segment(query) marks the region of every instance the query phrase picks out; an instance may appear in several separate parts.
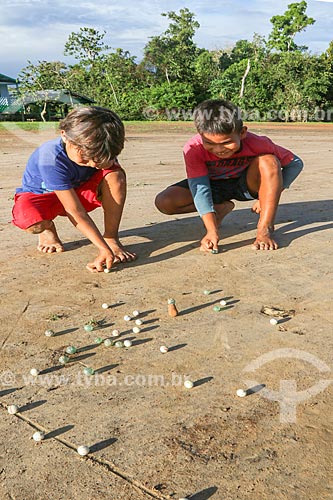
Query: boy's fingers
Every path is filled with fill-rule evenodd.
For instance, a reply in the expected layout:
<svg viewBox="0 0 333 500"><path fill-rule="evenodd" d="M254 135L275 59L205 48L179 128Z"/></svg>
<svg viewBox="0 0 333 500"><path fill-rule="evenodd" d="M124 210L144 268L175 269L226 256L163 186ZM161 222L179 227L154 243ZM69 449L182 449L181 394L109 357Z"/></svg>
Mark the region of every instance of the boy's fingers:
<svg viewBox="0 0 333 500"><path fill-rule="evenodd" d="M94 263L88 263L86 266L86 267L89 271L94 273L98 272Z"/></svg>
<svg viewBox="0 0 333 500"><path fill-rule="evenodd" d="M107 258L105 262L105 264L107 269L111 269L112 265L114 260L111 258Z"/></svg>

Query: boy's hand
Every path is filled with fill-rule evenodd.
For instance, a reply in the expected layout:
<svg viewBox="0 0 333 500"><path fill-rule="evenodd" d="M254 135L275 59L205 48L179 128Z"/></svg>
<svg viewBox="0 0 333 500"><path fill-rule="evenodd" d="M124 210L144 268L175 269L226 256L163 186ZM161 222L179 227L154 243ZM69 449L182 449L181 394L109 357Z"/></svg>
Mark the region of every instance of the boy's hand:
<svg viewBox="0 0 333 500"><path fill-rule="evenodd" d="M213 250L218 250L219 234L216 232L211 232L207 232L205 236L201 241L200 250L206 252L210 252Z"/></svg>
<svg viewBox="0 0 333 500"><path fill-rule="evenodd" d="M275 250L279 247L278 246L277 242L273 239L273 233L274 229L270 228L260 229L258 228L257 236L252 246L253 249L258 250Z"/></svg>
<svg viewBox="0 0 333 500"><path fill-rule="evenodd" d="M110 270L114 261L114 257L113 253L109 250L109 251L103 249L102 251L101 249L99 254L93 262L87 264L86 268L91 272L100 272L104 271L104 267Z"/></svg>
<svg viewBox="0 0 333 500"><path fill-rule="evenodd" d="M136 254L125 249L117 238L113 238L107 237L104 234L104 238L106 242L111 249L114 255L114 263L119 262L130 262L136 260L137 257Z"/></svg>

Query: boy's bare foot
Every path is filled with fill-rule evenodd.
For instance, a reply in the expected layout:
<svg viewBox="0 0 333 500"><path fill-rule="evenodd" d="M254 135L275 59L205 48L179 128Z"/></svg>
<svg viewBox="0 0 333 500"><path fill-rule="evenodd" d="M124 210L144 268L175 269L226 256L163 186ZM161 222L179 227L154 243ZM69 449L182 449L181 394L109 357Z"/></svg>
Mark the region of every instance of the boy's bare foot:
<svg viewBox="0 0 333 500"><path fill-rule="evenodd" d="M214 205L214 206L216 212L216 216L217 226L219 226L226 215L232 211L235 205L232 201L226 201L222 203Z"/></svg>
<svg viewBox="0 0 333 500"><path fill-rule="evenodd" d="M274 228L266 228L268 229L258 231L256 239L252 246L253 250L275 250L279 247L277 243L272 237L273 231L274 233Z"/></svg>
<svg viewBox="0 0 333 500"><path fill-rule="evenodd" d="M258 199L253 205L251 209L251 211L255 213L260 214L261 210L260 202Z"/></svg>
<svg viewBox="0 0 333 500"><path fill-rule="evenodd" d="M108 245L111 249L114 255L114 263L119 262L130 262L136 259L137 257L135 253L127 251L121 244L119 240L112 238L103 237Z"/></svg>
<svg viewBox="0 0 333 500"><path fill-rule="evenodd" d="M39 240L37 248L40 252L46 253L63 252L64 248L58 236L55 226L53 222L51 222L50 227L39 234Z"/></svg>

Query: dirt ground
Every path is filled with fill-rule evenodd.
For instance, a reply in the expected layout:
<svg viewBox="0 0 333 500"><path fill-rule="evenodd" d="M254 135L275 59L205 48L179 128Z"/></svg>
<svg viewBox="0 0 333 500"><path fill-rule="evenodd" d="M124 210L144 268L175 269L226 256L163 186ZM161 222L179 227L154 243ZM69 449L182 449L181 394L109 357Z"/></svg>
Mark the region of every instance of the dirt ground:
<svg viewBox="0 0 333 500"><path fill-rule="evenodd" d="M0 478L0 500L140 500L147 499L236 500L333 500L332 459L333 420L332 411L332 211L333 125L252 125L250 130L268 136L303 157L306 167L291 189L283 193L276 224L280 249L272 252L255 252L249 247L255 236L257 216L250 212L251 203L237 203L233 212L224 221L219 255L202 254L197 248L204 229L197 215L172 217L158 213L153 203L156 193L184 176L182 145L194 132L191 124L151 124L143 125L128 124L126 147L120 159L128 175L128 198L121 228L121 240L140 256L135 263L115 266L110 274L92 274L84 268L97 251L64 217L56 222L66 250L63 254L47 255L37 253L35 238L9 224L13 193L20 181L28 155L43 141L55 137L56 129L29 132L5 127L0 131L1 263ZM95 337L109 338L114 327L121 331L121 339L132 339L133 346L127 349L94 344ZM135 320L126 323L122 317L138 309L143 323L140 334L131 332ZM79 349L66 366L59 365L58 358L70 344ZM167 299L175 298L180 314L175 319L167 315ZM271 311L261 312L263 306L281 309L278 325L270 325ZM47 433L43 442L35 443L31 437L37 429ZM95 330L87 333L82 327L92 319L100 322ZM92 452L81 458L75 448L84 443ZM95 211L92 218L102 228L102 211ZM20 406L16 416L6 412L9 404ZM212 309L223 298L228 304L218 312ZM83 374L83 367L92 367L96 374L89 377ZM182 383L188 378L194 382L193 389L186 389ZM237 397L236 389L249 389L246 397ZM57 335L46 338L44 330L51 328ZM31 367L40 370L38 377L29 376ZM160 345L169 345L169 352L161 354ZM101 303L109 303L109 309L102 309Z"/></svg>

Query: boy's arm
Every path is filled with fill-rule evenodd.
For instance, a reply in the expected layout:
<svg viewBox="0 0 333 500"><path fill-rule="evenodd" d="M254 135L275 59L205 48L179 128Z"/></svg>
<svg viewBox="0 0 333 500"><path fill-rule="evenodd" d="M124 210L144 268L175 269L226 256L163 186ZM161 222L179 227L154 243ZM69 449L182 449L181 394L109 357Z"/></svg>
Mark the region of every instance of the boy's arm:
<svg viewBox="0 0 333 500"><path fill-rule="evenodd" d="M206 251L217 250L218 246L219 236L211 189L208 175L198 177L189 179L188 180L190 189L194 202L196 208L203 221L207 232L203 239L201 241L201 250Z"/></svg>
<svg viewBox="0 0 333 500"><path fill-rule="evenodd" d="M88 264L87 267L90 271L102 271L104 263L109 270L111 268L114 258L113 253L105 241L99 230L82 205L74 189L70 189L68 190L56 190L55 193L63 206L66 214L74 226L82 232L98 249L99 253L94 262Z"/></svg>
<svg viewBox="0 0 333 500"><path fill-rule="evenodd" d="M209 212L202 216L203 221L207 232L203 239L201 241L201 250L204 251L218 250L218 243L220 238L219 235L216 218L215 212Z"/></svg>

